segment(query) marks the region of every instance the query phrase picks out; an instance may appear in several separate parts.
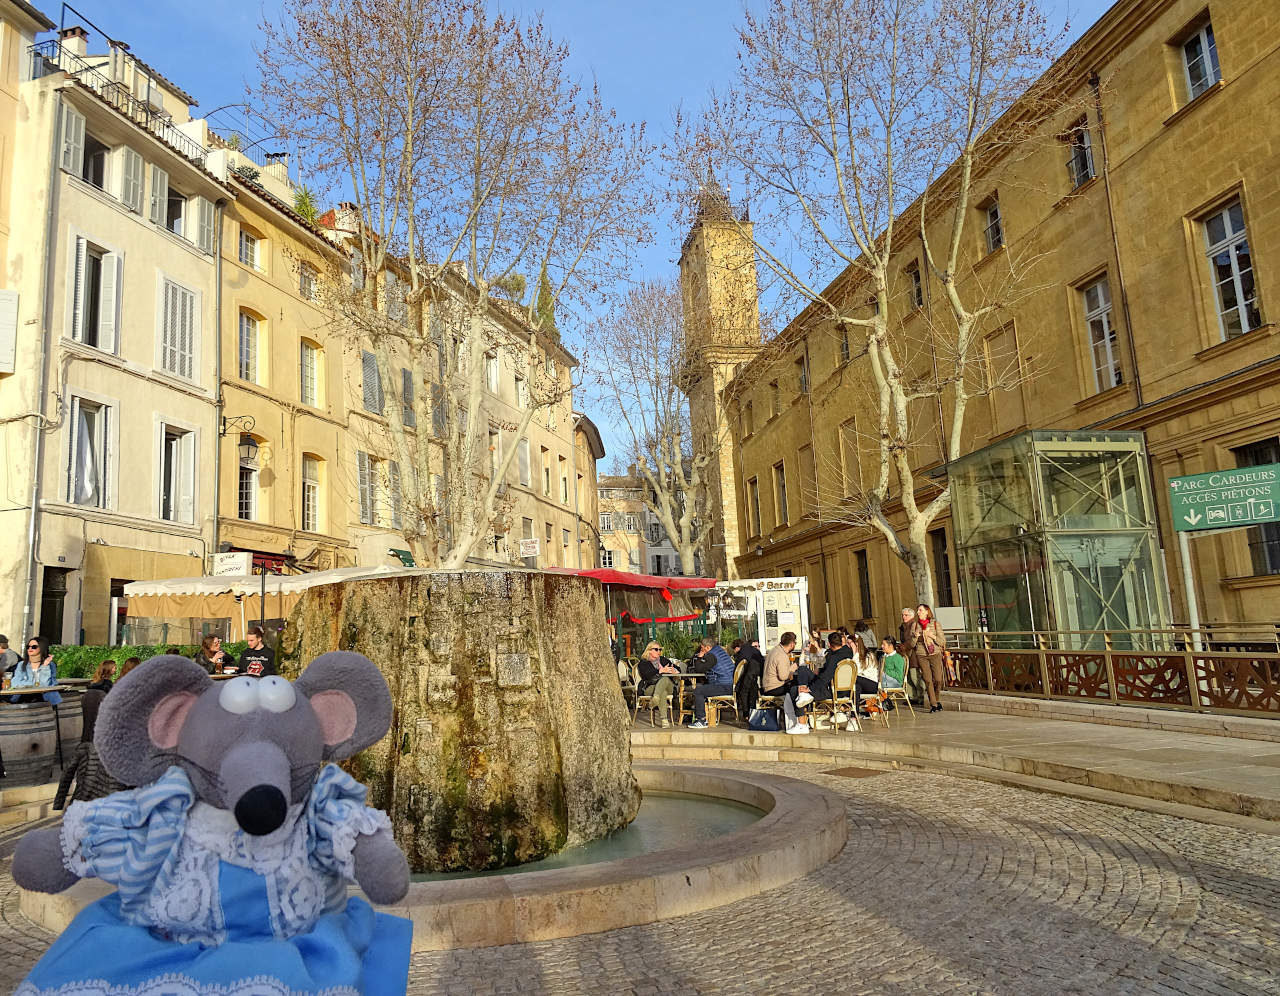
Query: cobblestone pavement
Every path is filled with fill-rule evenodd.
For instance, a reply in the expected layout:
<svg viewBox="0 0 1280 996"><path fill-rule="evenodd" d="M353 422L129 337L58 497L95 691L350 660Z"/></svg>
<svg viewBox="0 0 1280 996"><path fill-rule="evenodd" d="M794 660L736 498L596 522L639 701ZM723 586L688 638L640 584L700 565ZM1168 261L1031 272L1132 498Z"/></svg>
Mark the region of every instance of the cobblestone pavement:
<svg viewBox="0 0 1280 996"><path fill-rule="evenodd" d="M858 778L827 775L807 764L718 764L717 768L751 768L815 781L847 797L850 838L841 856L786 890L661 923L556 941L414 956L409 987L412 993L809 993L1184 994L1280 993L1280 838L965 779L910 772L885 772ZM25 937L40 948L50 938L19 914L14 885L4 875L0 904L9 939ZM10 990L38 955L0 944L0 987Z"/></svg>

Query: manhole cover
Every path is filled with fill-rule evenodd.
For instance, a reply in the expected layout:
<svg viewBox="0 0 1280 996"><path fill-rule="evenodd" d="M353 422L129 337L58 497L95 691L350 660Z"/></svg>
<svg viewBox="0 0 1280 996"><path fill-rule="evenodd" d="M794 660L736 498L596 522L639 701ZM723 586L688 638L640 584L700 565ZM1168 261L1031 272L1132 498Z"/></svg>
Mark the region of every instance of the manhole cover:
<svg viewBox="0 0 1280 996"><path fill-rule="evenodd" d="M884 774L886 772L879 770L855 767L847 767L843 768L834 769L823 772L824 774L850 778L865 778Z"/></svg>

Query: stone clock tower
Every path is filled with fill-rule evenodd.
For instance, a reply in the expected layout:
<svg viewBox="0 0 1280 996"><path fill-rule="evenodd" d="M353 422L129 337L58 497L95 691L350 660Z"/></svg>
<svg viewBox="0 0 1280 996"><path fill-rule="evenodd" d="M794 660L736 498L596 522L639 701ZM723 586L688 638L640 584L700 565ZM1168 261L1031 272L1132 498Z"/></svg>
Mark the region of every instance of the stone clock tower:
<svg viewBox="0 0 1280 996"><path fill-rule="evenodd" d="M680 385L690 404L694 451L715 453L708 468L711 528L702 552L703 573L723 579L738 577L740 488L737 480L733 429L725 409L723 391L741 365L751 360L761 349L756 266L751 224L745 213L735 212L722 188L711 179L700 194L697 215L683 246L679 262L685 327L685 360L680 373Z"/></svg>

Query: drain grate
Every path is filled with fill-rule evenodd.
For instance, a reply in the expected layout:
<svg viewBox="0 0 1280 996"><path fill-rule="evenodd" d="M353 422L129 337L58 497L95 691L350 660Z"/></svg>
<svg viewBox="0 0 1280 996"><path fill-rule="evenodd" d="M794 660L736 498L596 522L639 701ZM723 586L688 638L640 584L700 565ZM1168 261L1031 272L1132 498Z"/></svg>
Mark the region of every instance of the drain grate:
<svg viewBox="0 0 1280 996"><path fill-rule="evenodd" d="M871 769L855 767L847 767L828 770L822 774L851 778L866 778L885 774L886 772L882 770Z"/></svg>

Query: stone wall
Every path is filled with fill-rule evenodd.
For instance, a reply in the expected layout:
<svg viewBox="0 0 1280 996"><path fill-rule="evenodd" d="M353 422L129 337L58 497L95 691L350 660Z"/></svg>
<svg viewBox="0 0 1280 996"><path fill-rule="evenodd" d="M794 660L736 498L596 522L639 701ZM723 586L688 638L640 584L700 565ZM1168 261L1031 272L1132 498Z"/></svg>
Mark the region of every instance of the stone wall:
<svg viewBox="0 0 1280 996"><path fill-rule="evenodd" d="M628 825L638 809L641 793L631 770L628 716L609 649L600 586L586 578L516 570L460 573L419 571L391 577L310 588L295 609L281 643L281 671L292 678L317 654L335 649L363 652L380 666L392 691L395 709L391 734L350 762L351 772L370 787L370 802L390 813L397 837L415 871L491 868L534 860Z"/></svg>

